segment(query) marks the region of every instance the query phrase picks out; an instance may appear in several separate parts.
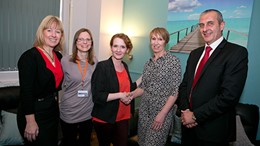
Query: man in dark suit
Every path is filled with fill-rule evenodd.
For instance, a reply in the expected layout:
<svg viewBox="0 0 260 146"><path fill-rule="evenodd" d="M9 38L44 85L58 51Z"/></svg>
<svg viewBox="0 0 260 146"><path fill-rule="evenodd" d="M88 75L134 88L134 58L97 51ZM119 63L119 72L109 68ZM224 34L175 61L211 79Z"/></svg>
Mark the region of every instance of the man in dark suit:
<svg viewBox="0 0 260 146"><path fill-rule="evenodd" d="M221 13L218 10L210 9L205 11L200 15L199 24L201 34L205 42L205 46L199 48L192 51L187 61L186 71L185 72L184 77L179 89L179 96L178 101L183 126L182 144L186 146L228 146L230 141L235 141L236 135L235 107L239 100L243 90L247 75L248 65L248 54L246 48L229 42L223 38L222 34L225 24ZM208 45L211 49L208 59L202 69L197 69L201 61L206 53L205 49ZM197 82L193 83L196 77ZM200 74L197 70L201 70Z"/></svg>

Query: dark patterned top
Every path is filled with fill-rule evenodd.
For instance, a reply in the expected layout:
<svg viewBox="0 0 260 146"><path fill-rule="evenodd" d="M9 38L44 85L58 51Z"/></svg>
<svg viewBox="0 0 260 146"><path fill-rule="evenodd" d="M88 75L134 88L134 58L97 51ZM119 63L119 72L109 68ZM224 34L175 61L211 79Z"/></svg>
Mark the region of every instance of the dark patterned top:
<svg viewBox="0 0 260 146"><path fill-rule="evenodd" d="M181 80L181 71L180 62L178 58L173 55L169 52L168 52L163 56L159 58L155 61L154 62L153 57L148 60L145 65L144 68L141 87L144 91L145 95L147 94L151 96L157 95L156 96L164 97L167 99L155 99L157 100L161 100L166 101L169 96L171 95L176 97L178 92L178 88L180 84Z"/></svg>
<svg viewBox="0 0 260 146"><path fill-rule="evenodd" d="M170 95L177 97L178 93L178 88L180 84L181 80L181 71L180 62L178 58L177 58L168 51L165 55L159 58L155 61L151 57L145 64L143 73L142 82L140 88L144 89L144 92L141 98L139 110L138 136L139 138L138 142L140 146L160 146L165 144L168 136L173 119L173 110L171 109L166 116L164 121L163 126L160 130L156 131L151 129L151 126L154 120L157 115L162 109L162 108L166 103Z"/></svg>

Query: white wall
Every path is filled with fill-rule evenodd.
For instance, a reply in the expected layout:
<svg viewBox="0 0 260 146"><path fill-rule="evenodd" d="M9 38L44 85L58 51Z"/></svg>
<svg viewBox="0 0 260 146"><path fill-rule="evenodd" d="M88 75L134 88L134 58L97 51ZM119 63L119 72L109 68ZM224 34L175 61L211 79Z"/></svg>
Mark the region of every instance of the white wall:
<svg viewBox="0 0 260 146"><path fill-rule="evenodd" d="M65 37L65 53L70 55L72 51L72 47L73 39L74 35L77 30L83 27L90 29L93 35L94 41L94 47L96 55L99 60L103 60L108 58L111 53L109 45L109 42L112 35L121 31L122 20L123 14L123 0L62 0L61 7L62 7L61 12L61 18L64 25ZM0 72L0 86L18 85L18 74L17 70L12 72Z"/></svg>
<svg viewBox="0 0 260 146"><path fill-rule="evenodd" d="M71 54L72 43L75 32L79 29L83 27L90 29L93 35L94 41L94 49L97 57L100 61L106 59L110 56L110 52L109 42L112 35L116 33L121 31L122 20L123 14L123 0L63 0L62 7L62 13L61 18L63 22L65 31L66 45L65 49L67 54Z"/></svg>

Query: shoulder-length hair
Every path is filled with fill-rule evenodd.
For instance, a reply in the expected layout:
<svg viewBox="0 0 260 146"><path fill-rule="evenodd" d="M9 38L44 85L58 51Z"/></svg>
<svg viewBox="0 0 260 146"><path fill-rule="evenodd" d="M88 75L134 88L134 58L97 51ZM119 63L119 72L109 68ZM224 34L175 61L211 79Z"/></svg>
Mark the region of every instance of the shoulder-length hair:
<svg viewBox="0 0 260 146"><path fill-rule="evenodd" d="M59 43L54 47L54 51L63 51L64 45L64 39L65 41L64 34L64 29L62 23L58 17L57 16L49 15L45 17L40 24L37 30L34 43L34 47L36 47L38 46L43 48L44 44L46 43L44 39L43 31L51 27L52 24L54 24L56 25L56 29L60 30L61 32L61 38Z"/></svg>
<svg viewBox="0 0 260 146"><path fill-rule="evenodd" d="M93 65L94 63L95 65L94 58L94 44L92 34L90 30L85 28L82 28L80 29L75 33L73 42L72 51L72 55L71 59L75 64L78 59L77 55L78 51L77 45L76 44L78 40L79 35L83 32L87 32L90 36L91 42L91 47L88 51L88 60L89 64Z"/></svg>

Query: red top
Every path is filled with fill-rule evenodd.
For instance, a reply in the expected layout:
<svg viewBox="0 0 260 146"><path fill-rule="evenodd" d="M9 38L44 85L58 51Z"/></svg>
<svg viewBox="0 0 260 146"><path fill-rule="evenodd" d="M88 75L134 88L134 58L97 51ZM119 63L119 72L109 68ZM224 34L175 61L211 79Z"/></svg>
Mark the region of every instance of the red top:
<svg viewBox="0 0 260 146"><path fill-rule="evenodd" d="M63 76L63 73L60 61L59 60L56 55L57 54L52 51L54 58L54 60L55 66L54 66L44 53L43 53L41 49L37 48L40 53L45 61L46 63L46 67L54 74L55 80L55 86L57 89L59 85L62 80Z"/></svg>
<svg viewBox="0 0 260 146"><path fill-rule="evenodd" d="M130 92L130 86L129 81L130 83L127 73L125 69L121 72L116 72L118 80L119 80L119 91L122 92ZM119 105L119 107L116 119L116 121L122 121L120 120L130 119L131 114L130 111L130 106L131 108L130 104L126 105L122 102L120 100Z"/></svg>
<svg viewBox="0 0 260 146"><path fill-rule="evenodd" d="M119 92L130 92L130 83L129 85L130 79L129 81L128 75L125 69L121 72L116 72L119 83ZM117 113L116 122L121 121L126 119L130 119L131 114L130 112L131 104L126 105L122 102L119 99L119 108ZM93 120L99 122L104 123L108 123L95 117L93 117Z"/></svg>

